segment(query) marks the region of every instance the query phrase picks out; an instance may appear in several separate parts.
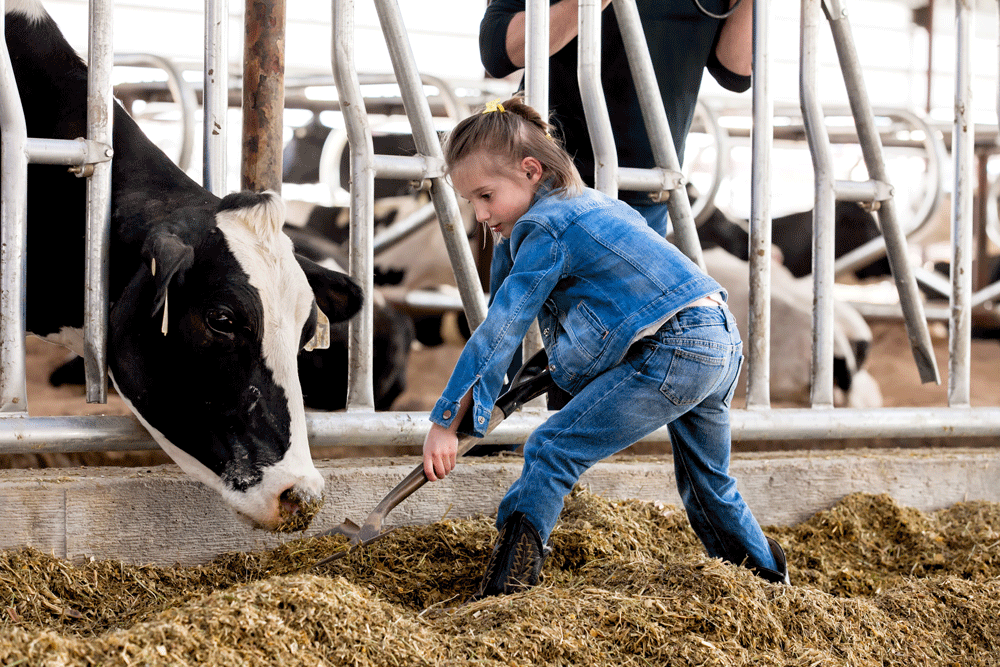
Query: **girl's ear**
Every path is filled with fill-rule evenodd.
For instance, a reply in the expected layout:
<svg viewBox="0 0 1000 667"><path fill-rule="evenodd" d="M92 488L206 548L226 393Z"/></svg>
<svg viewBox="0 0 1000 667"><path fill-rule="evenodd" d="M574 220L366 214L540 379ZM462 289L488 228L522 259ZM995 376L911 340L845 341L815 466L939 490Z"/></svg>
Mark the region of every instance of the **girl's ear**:
<svg viewBox="0 0 1000 667"><path fill-rule="evenodd" d="M537 183L542 177L544 169L540 162L537 158L530 156L523 158L521 165L521 170L526 176L532 184Z"/></svg>

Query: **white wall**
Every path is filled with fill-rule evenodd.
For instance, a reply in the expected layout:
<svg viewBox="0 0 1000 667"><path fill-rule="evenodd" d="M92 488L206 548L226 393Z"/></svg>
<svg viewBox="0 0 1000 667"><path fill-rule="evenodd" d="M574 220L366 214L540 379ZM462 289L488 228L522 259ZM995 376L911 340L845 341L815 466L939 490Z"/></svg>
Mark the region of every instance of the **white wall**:
<svg viewBox="0 0 1000 667"><path fill-rule="evenodd" d="M478 54L477 31L486 0L401 0L399 4L419 69L424 73L452 78L480 79L483 73ZM182 62L201 62L203 52L203 3L196 0L121 0L115 3L115 52L146 52L174 58ZM330 56L331 1L287 0L286 67L289 72L331 73ZM358 2L356 8L356 60L365 72L392 72L373 2ZM45 0L44 5L60 25L72 45L83 53L87 49L87 0ZM230 62L235 71L239 71L242 53L244 3L239 0L230 0Z"/></svg>

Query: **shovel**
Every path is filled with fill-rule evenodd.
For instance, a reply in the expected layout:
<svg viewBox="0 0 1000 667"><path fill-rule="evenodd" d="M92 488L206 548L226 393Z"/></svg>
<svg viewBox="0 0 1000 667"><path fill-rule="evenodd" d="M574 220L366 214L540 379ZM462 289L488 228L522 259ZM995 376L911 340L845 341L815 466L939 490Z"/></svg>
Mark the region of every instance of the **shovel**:
<svg viewBox="0 0 1000 667"><path fill-rule="evenodd" d="M514 413L525 403L545 393L555 386L548 371L548 357L543 348L535 354L520 368L506 391L497 400L487 427L487 434L491 432L507 417ZM395 507L425 484L428 480L421 463L386 495L360 526L348 519L338 526L319 534L321 536L341 534L348 537L352 549L374 542L389 533L382 531L382 524L385 518ZM465 434L458 439L457 455L462 456L472 448L480 438ZM471 430L472 409L466 411L458 430L463 433ZM347 551L340 551L318 562L316 567L346 555Z"/></svg>

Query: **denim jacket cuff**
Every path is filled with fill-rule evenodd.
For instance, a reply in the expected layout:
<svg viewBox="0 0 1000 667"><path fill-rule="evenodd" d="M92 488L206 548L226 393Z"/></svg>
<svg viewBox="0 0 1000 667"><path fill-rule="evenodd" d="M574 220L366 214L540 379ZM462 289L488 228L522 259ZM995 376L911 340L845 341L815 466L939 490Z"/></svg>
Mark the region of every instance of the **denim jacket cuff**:
<svg viewBox="0 0 1000 667"><path fill-rule="evenodd" d="M455 418L459 408L459 403L440 398L436 403L429 417L430 421L444 427L450 427Z"/></svg>

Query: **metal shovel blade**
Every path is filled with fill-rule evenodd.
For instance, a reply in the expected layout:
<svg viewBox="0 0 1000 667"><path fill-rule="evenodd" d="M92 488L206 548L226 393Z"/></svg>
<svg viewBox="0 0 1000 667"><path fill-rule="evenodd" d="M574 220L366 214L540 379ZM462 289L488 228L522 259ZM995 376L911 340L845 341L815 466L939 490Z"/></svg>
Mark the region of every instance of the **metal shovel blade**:
<svg viewBox="0 0 1000 667"><path fill-rule="evenodd" d="M338 526L319 534L321 536L341 534L348 537L351 549L374 542L392 531L382 531L382 524L385 518L394 508L428 481L421 462L404 479L385 496L360 526L348 519ZM525 403L545 393L554 386L547 367L547 356L544 349L538 352L521 367L505 393L498 398L487 427L487 434L491 432L508 416L512 414ZM459 438L457 455L462 456L475 445L479 438L467 435ZM458 431L471 430L471 411L467 411ZM319 561L317 566L341 557L348 552L343 551Z"/></svg>

